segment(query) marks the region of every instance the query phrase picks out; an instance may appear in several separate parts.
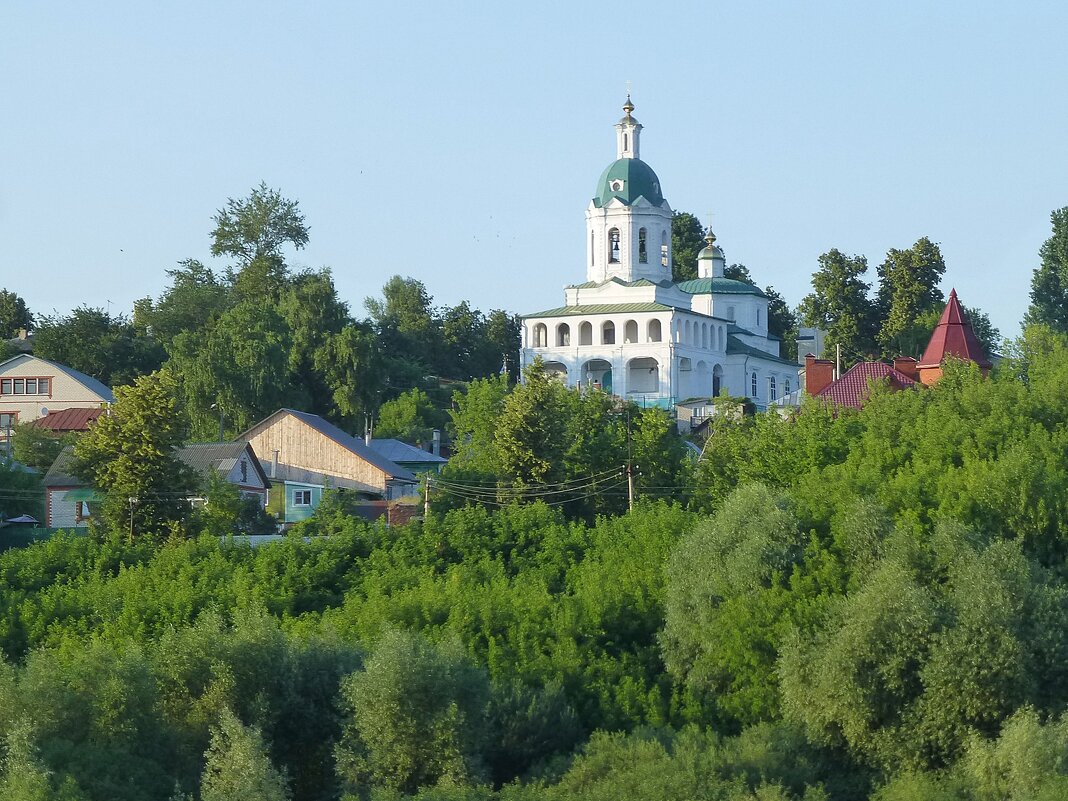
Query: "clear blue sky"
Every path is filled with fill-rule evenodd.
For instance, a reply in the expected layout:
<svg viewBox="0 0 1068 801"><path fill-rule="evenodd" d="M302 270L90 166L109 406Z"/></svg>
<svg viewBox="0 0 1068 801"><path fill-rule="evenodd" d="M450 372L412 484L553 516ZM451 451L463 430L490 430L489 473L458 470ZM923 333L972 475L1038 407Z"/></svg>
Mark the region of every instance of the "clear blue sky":
<svg viewBox="0 0 1068 801"><path fill-rule="evenodd" d="M745 263L759 282L777 287L793 306L806 294L818 255L833 247L867 256L873 272L889 247L907 247L924 234L940 243L948 265L944 289L955 286L964 304L986 309L1004 334L1016 335L1052 210L1068 204L1067 4L1062 2L710 3L212 2L5 3L0 13L0 105L0 284L21 294L36 313L67 312L82 303L128 312L136 297L157 296L167 284L166 270L190 256L224 268L208 255L212 214L230 197L243 197L262 180L299 202L311 227L310 246L290 258L294 266L331 267L340 293L358 314L392 273L423 280L437 302L529 312L562 304L562 285L584 280L584 212L602 168L614 158L614 131L628 79L643 126L642 157L656 169L671 206L706 217L709 210L728 261Z"/></svg>

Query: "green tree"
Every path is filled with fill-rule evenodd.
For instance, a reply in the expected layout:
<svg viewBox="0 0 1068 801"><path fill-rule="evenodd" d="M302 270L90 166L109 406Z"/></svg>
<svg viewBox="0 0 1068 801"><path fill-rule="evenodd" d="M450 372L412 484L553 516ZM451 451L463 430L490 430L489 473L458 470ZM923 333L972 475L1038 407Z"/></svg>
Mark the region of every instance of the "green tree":
<svg viewBox="0 0 1068 801"><path fill-rule="evenodd" d="M181 332L205 332L230 304L226 287L211 270L195 259L189 259L179 263L179 268L166 271L172 283L154 304L149 297L135 303L133 321L136 331L157 338L165 347Z"/></svg>
<svg viewBox="0 0 1068 801"><path fill-rule="evenodd" d="M291 797L285 776L272 765L265 742L258 728L243 725L230 710L224 708L217 726L213 727L201 784L201 801L245 801L252 799L267 801L287 801Z"/></svg>
<svg viewBox="0 0 1068 801"><path fill-rule="evenodd" d="M0 339L14 338L21 329L33 329L34 317L23 299L14 292L4 289L0 289Z"/></svg>
<svg viewBox="0 0 1068 801"><path fill-rule="evenodd" d="M264 181L259 186L253 189L248 198L238 199L229 198L224 208L218 210L213 218L216 225L212 233L211 253L216 256L225 255L235 256L242 266L248 266L257 261L279 256L282 246L288 243L300 250L309 242L308 230L297 201L285 199L278 190L269 188Z"/></svg>
<svg viewBox="0 0 1068 801"><path fill-rule="evenodd" d="M885 354L892 355L903 352L903 347L915 347L915 343L902 341L902 335L910 330L920 315L936 309L940 312L946 301L938 285L945 272L946 266L938 245L923 236L908 250L889 249L884 262L877 268L879 284L876 303L882 320L878 340Z"/></svg>
<svg viewBox="0 0 1068 801"><path fill-rule="evenodd" d="M756 483L737 488L717 513L680 541L668 561L664 629L661 635L662 654L670 672L710 717L750 723L775 716L777 709L776 658L785 610L782 590L793 566L801 559L802 544L797 521L784 497Z"/></svg>
<svg viewBox="0 0 1068 801"><path fill-rule="evenodd" d="M457 640L435 645L418 635L394 631L384 634L362 672L353 673L342 685L342 700L351 717L336 751L339 775L352 792L372 784L408 793L445 779L459 784L479 780L484 774L482 755L486 740L485 719L489 690L487 676L470 662Z"/></svg>
<svg viewBox="0 0 1068 801"><path fill-rule="evenodd" d="M34 744L30 724L23 722L14 727L6 739L6 755L0 763L0 796L7 801L79 801L85 798L69 778L57 789L53 788L52 774L43 763Z"/></svg>
<svg viewBox="0 0 1068 801"><path fill-rule="evenodd" d="M44 493L41 483L41 475L8 464L6 459L0 459L0 516L7 518L28 514L39 520L44 520Z"/></svg>
<svg viewBox="0 0 1068 801"><path fill-rule="evenodd" d="M672 218L672 280L678 282L697 278L697 256L705 246L705 232L698 218L688 212L674 211Z"/></svg>
<svg viewBox="0 0 1068 801"><path fill-rule="evenodd" d="M87 374L110 386L130 383L136 378L158 369L166 355L161 345L154 339L139 335L130 321L122 313L114 316L102 309L82 306L77 308L68 316L47 316L40 319L35 331L34 351L37 356L68 366Z"/></svg>
<svg viewBox="0 0 1068 801"><path fill-rule="evenodd" d="M252 301L245 301L226 311L206 335L184 332L174 339L168 369L181 378L180 387L194 437L203 440L213 440L218 437L220 415L228 431L241 431L281 407L290 406L302 407L306 399L301 388L294 387L289 361L292 340L290 328L273 306L264 307Z"/></svg>
<svg viewBox="0 0 1068 801"><path fill-rule="evenodd" d="M746 265L738 263L734 263L725 267L724 272L724 277L733 280L741 281L756 287L756 283Z"/></svg>
<svg viewBox="0 0 1068 801"><path fill-rule="evenodd" d="M768 297L767 325L769 334L779 337L782 341L780 356L785 359L792 360L796 359L796 354L798 330L798 319L781 294L770 285L765 288L765 293Z"/></svg>
<svg viewBox="0 0 1068 801"><path fill-rule="evenodd" d="M1025 324L1043 324L1058 332L1068 333L1068 206L1051 212L1052 234L1039 249L1040 265L1033 272L1030 297L1031 303L1025 318Z"/></svg>
<svg viewBox="0 0 1068 801"><path fill-rule="evenodd" d="M76 435L68 434L58 434L47 429L34 426L31 422L16 426L12 444L12 455L16 461L42 471L47 471L65 446L73 443L76 439Z"/></svg>
<svg viewBox="0 0 1068 801"><path fill-rule="evenodd" d="M116 399L110 410L74 446L75 461L71 468L75 474L107 494L102 506L102 517L113 530L144 534L163 534L169 523L184 521L189 511L188 499L196 485L195 476L174 455L175 448L184 442L187 429L185 416L177 398L177 385L170 373L162 371L137 379L133 386L116 388Z"/></svg>
<svg viewBox="0 0 1068 801"><path fill-rule="evenodd" d="M813 291L802 300L799 309L801 321L805 326L816 327L828 331L827 347L833 350L835 345L841 344L849 360L862 358L874 353L875 347L874 336L877 323L868 294L871 285L862 279L868 267L864 256L847 256L835 248L819 256L819 267L812 277Z"/></svg>
<svg viewBox="0 0 1068 801"><path fill-rule="evenodd" d="M507 483L517 487L557 482L563 478L563 456L567 445L565 437L566 425L567 389L556 379L546 371L539 358L527 370L524 383L520 385L505 399L502 412L496 428L495 443L503 479Z"/></svg>
<svg viewBox="0 0 1068 801"><path fill-rule="evenodd" d="M410 443L429 443L435 428L440 429L444 426L444 414L433 405L428 395L419 389L415 388L382 405L379 410L378 418L374 433L378 438L397 438Z"/></svg>
<svg viewBox="0 0 1068 801"><path fill-rule="evenodd" d="M508 382L502 377L493 377L472 381L464 392L455 392L453 400L453 407L450 411L452 422L451 438L453 442L454 454L446 470L460 468L494 476L498 475L501 468L495 441L497 425L509 392Z"/></svg>
<svg viewBox="0 0 1068 801"><path fill-rule="evenodd" d="M374 332L369 326L363 323L354 323L345 326L341 331L330 337L315 353L315 367L319 371L330 390L333 413L328 416L354 424L362 420L363 415L376 407L382 391L382 359Z"/></svg>
<svg viewBox="0 0 1068 801"><path fill-rule="evenodd" d="M289 329L288 367L292 377L292 382L301 387L308 400L308 410L320 414L328 415L334 413L333 390L321 366L329 356L326 351L331 340L351 324L347 305L339 300L329 269L316 272L304 271L292 276L281 298L278 309Z"/></svg>

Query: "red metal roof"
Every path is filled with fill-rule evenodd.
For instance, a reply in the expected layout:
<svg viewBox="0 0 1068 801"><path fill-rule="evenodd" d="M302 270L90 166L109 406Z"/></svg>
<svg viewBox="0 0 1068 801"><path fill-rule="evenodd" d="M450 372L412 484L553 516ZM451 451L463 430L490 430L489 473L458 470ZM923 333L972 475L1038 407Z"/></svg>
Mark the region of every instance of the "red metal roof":
<svg viewBox="0 0 1068 801"><path fill-rule="evenodd" d="M917 382L890 365L880 362L860 362L852 367L839 378L828 385L815 396L826 398L839 406L861 408L870 394L870 387L873 382L887 383L895 391L915 386Z"/></svg>
<svg viewBox="0 0 1068 801"><path fill-rule="evenodd" d="M51 412L45 416L32 422L35 427L61 432L68 431L87 431L91 423L95 422L104 410L100 408L69 408Z"/></svg>
<svg viewBox="0 0 1068 801"><path fill-rule="evenodd" d="M926 368L939 367L947 356L972 361L984 368L990 368L991 364L960 305L954 289L937 326L919 363L917 368Z"/></svg>

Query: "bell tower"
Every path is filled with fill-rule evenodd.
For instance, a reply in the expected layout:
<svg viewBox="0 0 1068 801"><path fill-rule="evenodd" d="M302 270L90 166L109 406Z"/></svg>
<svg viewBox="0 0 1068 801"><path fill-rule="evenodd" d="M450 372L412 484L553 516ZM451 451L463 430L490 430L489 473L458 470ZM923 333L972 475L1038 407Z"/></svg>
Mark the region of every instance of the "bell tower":
<svg viewBox="0 0 1068 801"><path fill-rule="evenodd" d="M632 114L635 107L628 93L623 109L625 115L615 124L617 157L601 174L597 192L587 209L587 281L601 282L614 278L628 282L644 278L656 282L671 280L671 227L672 211L663 195L659 180L652 168L640 159L640 136L643 127Z"/></svg>

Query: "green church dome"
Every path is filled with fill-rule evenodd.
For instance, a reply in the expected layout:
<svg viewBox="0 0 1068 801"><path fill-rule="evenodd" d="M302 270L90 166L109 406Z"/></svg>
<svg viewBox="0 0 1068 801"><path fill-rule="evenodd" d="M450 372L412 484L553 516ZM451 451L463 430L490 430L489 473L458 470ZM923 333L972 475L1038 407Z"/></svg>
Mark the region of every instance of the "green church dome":
<svg viewBox="0 0 1068 801"><path fill-rule="evenodd" d="M622 158L609 165L602 174L598 182L598 193L594 199L595 206L602 207L613 198L617 198L629 206L641 196L654 206L663 206L664 200L659 180L652 168L638 158Z"/></svg>

